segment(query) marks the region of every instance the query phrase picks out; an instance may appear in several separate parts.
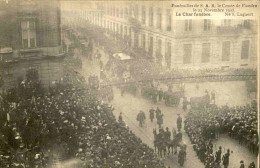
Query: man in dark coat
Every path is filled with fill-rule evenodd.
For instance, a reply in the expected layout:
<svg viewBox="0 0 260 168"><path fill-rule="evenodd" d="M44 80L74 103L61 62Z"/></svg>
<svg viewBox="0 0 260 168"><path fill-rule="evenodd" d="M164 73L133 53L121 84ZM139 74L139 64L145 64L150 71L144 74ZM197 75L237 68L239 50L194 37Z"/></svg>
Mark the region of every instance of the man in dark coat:
<svg viewBox="0 0 260 168"><path fill-rule="evenodd" d="M146 117L145 118L145 113L142 111L140 111L137 116L137 121L139 121L139 126L142 127L143 127L143 123Z"/></svg>
<svg viewBox="0 0 260 168"><path fill-rule="evenodd" d="M161 87L158 93L159 97L159 101L161 101L163 97L163 91Z"/></svg>
<svg viewBox="0 0 260 168"><path fill-rule="evenodd" d="M178 158L178 162L182 168L183 164L184 166L184 161L186 153L185 152L183 149L183 147L179 152Z"/></svg>
<svg viewBox="0 0 260 168"><path fill-rule="evenodd" d="M215 155L216 161L216 162L219 166L220 165L221 159L222 149L220 145L218 152L217 150Z"/></svg>
<svg viewBox="0 0 260 168"><path fill-rule="evenodd" d="M160 113L161 115L161 110L159 108L158 106L155 112L156 114L156 115L157 120Z"/></svg>
<svg viewBox="0 0 260 168"><path fill-rule="evenodd" d="M153 122L155 110L154 111L153 107L149 110L150 115L150 119L152 123Z"/></svg>
<svg viewBox="0 0 260 168"><path fill-rule="evenodd" d="M159 127L160 129L163 123L163 114L159 114L157 119L157 123Z"/></svg>
<svg viewBox="0 0 260 168"><path fill-rule="evenodd" d="M230 150L228 149L226 154L224 154L222 159L223 161L224 168L228 168L229 162Z"/></svg>
<svg viewBox="0 0 260 168"><path fill-rule="evenodd" d="M181 119L180 114L178 114L177 123L177 127L178 131L180 131L182 127L182 117Z"/></svg>
<svg viewBox="0 0 260 168"><path fill-rule="evenodd" d="M170 152L170 147L169 147L171 143L171 132L170 132L168 127L166 127L166 131L164 133L164 139L168 148L168 155Z"/></svg>

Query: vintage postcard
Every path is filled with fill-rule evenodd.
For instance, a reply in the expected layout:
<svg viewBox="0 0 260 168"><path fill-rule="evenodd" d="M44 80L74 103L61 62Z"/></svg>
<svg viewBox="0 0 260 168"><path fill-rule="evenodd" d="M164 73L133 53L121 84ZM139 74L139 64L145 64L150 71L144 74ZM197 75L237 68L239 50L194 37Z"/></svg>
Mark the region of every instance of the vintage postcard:
<svg viewBox="0 0 260 168"><path fill-rule="evenodd" d="M259 152L258 114L259 110L259 33L260 5L259 1L210 1L196 0L156 1L120 0L0 0L0 168L181 168L259 168L258 156Z"/></svg>

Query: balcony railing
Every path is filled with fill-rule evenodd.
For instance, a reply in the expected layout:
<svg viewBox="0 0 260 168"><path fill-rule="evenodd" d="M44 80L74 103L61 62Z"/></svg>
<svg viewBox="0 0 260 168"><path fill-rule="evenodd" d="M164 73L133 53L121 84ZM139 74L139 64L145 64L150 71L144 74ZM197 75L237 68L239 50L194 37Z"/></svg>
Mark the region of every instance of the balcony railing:
<svg viewBox="0 0 260 168"><path fill-rule="evenodd" d="M243 33L245 31L250 31L254 32L253 31L251 27L251 25L245 25L239 24L241 25L233 26L218 26L217 29L217 33L220 34L236 34Z"/></svg>

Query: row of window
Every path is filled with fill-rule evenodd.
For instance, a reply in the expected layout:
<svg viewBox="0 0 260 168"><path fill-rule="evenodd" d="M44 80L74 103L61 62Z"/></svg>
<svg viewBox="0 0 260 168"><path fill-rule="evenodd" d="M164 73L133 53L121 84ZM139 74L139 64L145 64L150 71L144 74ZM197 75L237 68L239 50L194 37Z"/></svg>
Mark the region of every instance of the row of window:
<svg viewBox="0 0 260 168"><path fill-rule="evenodd" d="M192 44L184 44L183 47L183 64L188 64L192 63ZM231 51L231 42L229 41L224 41L222 44L222 61L230 61ZM202 46L202 50L201 61L202 63L206 63L210 61L210 43L203 43ZM244 40L243 42L242 40L241 55L241 59L248 59L249 55L249 48L250 44L249 40Z"/></svg>
<svg viewBox="0 0 260 168"><path fill-rule="evenodd" d="M192 44L184 44L183 49L183 62L184 64L188 64L192 63ZM108 21L106 22L104 19L104 27L108 28L109 26L113 31L117 31L116 30L121 34L123 34L123 28L124 30L125 34L129 34L131 33L127 31L127 26L120 25L116 23ZM206 63L210 62L211 48L210 50L211 46L210 43L203 43L202 46L202 50L201 61L202 63ZM222 61L230 61L231 49L231 43L230 41L226 41L222 43ZM249 40L243 40L242 43L241 55L241 59L248 59L249 55ZM166 62L168 63L168 67L172 63L170 62L171 54L171 42L166 42L165 47L165 56ZM148 41L148 52L151 56L152 55L154 48L154 38L153 36L149 36ZM156 56L160 57L161 54L162 56L162 41L159 37L156 42ZM140 45L144 50L146 47L146 35L142 33L141 38ZM187 20L185 23L185 27L186 31L188 31L192 30L192 20ZM139 47L138 35L136 32L134 35L134 45L135 47ZM204 22L204 28L208 30L209 28L210 30L210 20L205 19Z"/></svg>
<svg viewBox="0 0 260 168"><path fill-rule="evenodd" d="M104 7L105 13L105 14L116 17L120 18L124 18L126 19L129 17L133 17L139 20L139 6L137 5L130 5L129 7L121 8L120 8L113 6L109 6L105 8ZM150 7L148 13L149 16L148 21L149 22L148 25L152 27L156 26L156 28L161 29L162 29L162 12L161 8L157 8L156 17L157 21L155 26L154 23L154 8L152 7ZM170 9L167 10L166 18L166 22L167 26L166 29L167 31L171 31L172 18L172 14ZM141 19L140 21L144 24L146 24L147 20L146 14L147 14L146 8L145 6L141 6Z"/></svg>
<svg viewBox="0 0 260 168"><path fill-rule="evenodd" d="M125 7L124 12L122 7L121 9L114 6L107 7L107 8L105 11L105 13L111 16L122 18L123 18L123 13L125 14L125 18L128 18L126 17L130 16L134 17L139 20L139 7L138 5L132 6L134 5L130 5L130 7ZM159 29L162 29L162 10L161 8L157 8L156 17L156 25L154 25L154 9L153 7L149 7L148 16L149 16L148 21L149 21L148 25L151 27L155 27L154 26ZM166 29L167 31L171 31L172 29L172 13L170 9L167 9L166 16ZM143 6L141 8L141 20L142 24L146 24L146 19L147 21L146 14L146 8L147 7ZM211 28L211 21L207 19L205 19L204 22L204 31L209 31ZM186 20L185 23L185 31L191 31L192 29L192 20Z"/></svg>

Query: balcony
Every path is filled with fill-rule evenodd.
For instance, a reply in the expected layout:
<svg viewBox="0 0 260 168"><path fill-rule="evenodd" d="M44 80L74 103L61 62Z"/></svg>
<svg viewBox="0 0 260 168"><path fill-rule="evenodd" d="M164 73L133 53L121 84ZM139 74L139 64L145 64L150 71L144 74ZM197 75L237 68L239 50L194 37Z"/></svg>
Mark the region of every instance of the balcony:
<svg viewBox="0 0 260 168"><path fill-rule="evenodd" d="M248 32L249 34L249 32L253 33L255 31L253 30L251 25L245 25L239 24L241 25L233 26L218 26L217 29L217 34L239 34Z"/></svg>

